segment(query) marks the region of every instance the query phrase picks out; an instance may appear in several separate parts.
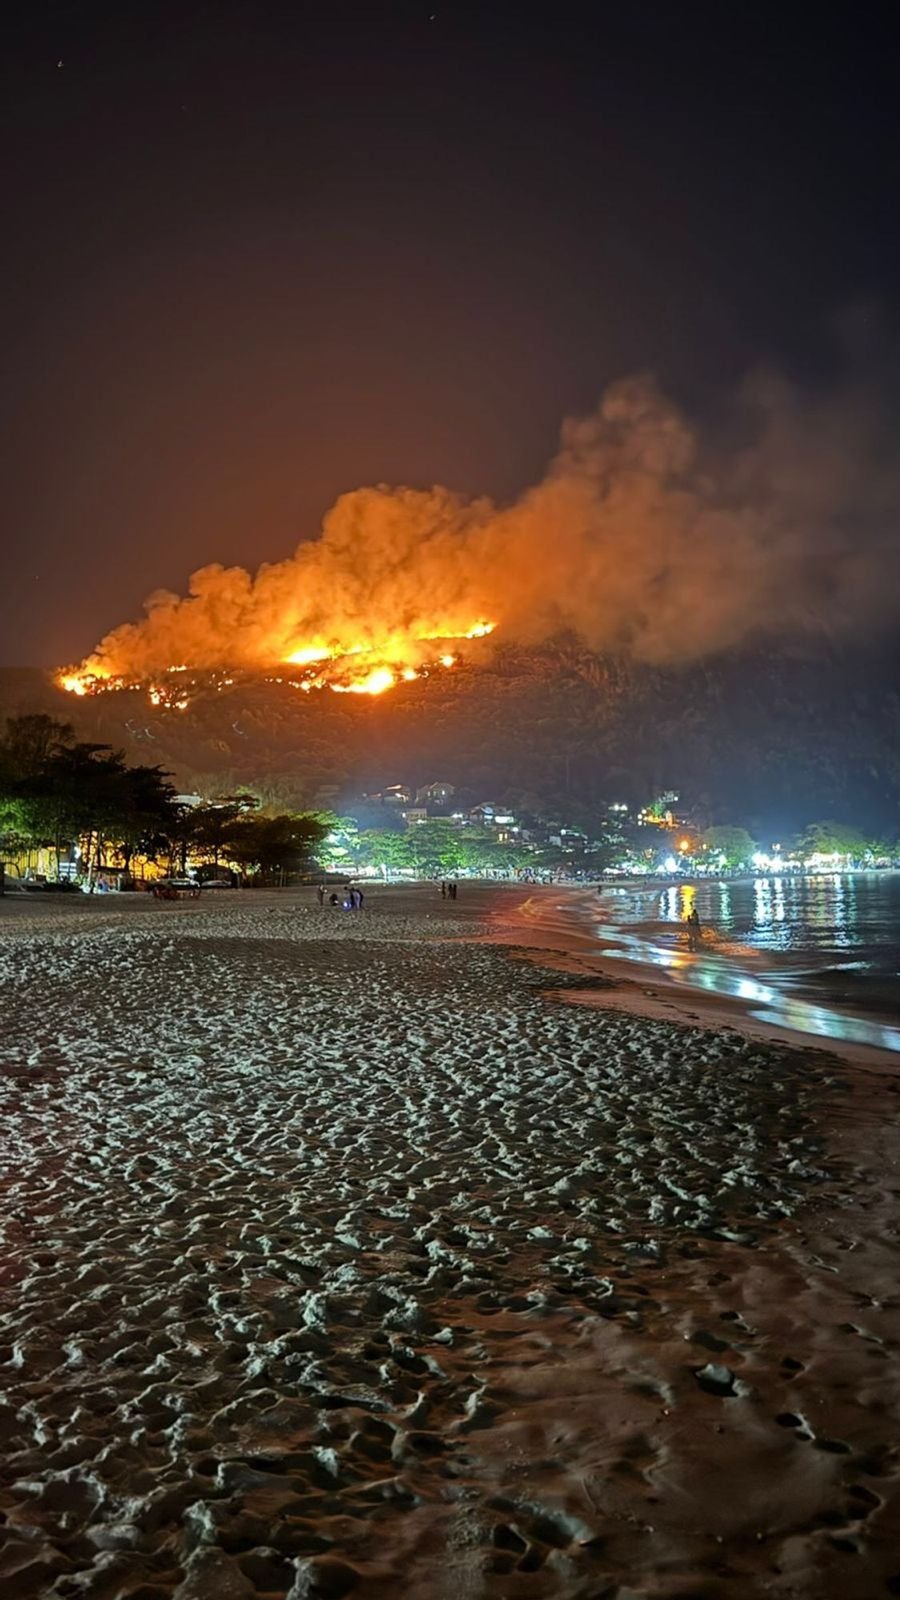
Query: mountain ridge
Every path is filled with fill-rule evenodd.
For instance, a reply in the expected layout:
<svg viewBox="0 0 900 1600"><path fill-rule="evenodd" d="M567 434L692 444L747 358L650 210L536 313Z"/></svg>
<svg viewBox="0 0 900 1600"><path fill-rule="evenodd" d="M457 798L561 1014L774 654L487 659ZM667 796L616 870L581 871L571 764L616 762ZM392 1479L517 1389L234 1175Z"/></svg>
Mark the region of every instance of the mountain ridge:
<svg viewBox="0 0 900 1600"><path fill-rule="evenodd" d="M271 803L296 806L344 805L351 797L401 781L417 785L444 779L469 794L575 820L616 799L642 805L659 789L674 788L699 816L752 826L798 826L814 817L837 817L875 828L890 827L900 812L900 679L897 646L850 652L830 646L745 651L676 667L653 667L592 653L571 640L539 647L498 649L489 660L400 685L379 697L306 693L270 675L233 674L229 683L196 673L189 706L185 711L155 709L140 689L75 698L39 669L0 669L0 718L40 710L72 723L79 737L122 747L130 761L164 765L181 789L213 794L248 785Z"/></svg>

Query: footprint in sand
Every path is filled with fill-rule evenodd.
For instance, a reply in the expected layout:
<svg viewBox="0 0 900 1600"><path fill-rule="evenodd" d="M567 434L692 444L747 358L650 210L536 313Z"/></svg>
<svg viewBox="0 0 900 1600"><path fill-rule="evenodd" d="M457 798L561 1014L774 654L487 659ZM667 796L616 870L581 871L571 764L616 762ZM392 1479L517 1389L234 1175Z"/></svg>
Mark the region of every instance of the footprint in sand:
<svg viewBox="0 0 900 1600"><path fill-rule="evenodd" d="M720 1398L735 1397L738 1393L736 1374L729 1367L715 1363L708 1363L704 1367L691 1369L698 1385L705 1392Z"/></svg>

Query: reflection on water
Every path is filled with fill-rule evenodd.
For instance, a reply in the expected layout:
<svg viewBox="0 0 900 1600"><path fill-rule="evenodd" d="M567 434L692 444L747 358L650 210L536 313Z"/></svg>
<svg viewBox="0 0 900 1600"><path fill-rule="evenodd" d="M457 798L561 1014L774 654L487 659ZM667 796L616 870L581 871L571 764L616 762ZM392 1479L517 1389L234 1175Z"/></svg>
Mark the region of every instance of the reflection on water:
<svg viewBox="0 0 900 1600"><path fill-rule="evenodd" d="M682 922L695 904L703 923L745 941L755 948L777 952L832 951L879 943L896 951L900 938L900 877L894 873L785 878L762 876L754 880L675 882L661 890L648 891L624 886L607 891L616 897L616 916L628 920L648 920L648 894L655 898L660 922Z"/></svg>
<svg viewBox="0 0 900 1600"><path fill-rule="evenodd" d="M797 988L830 972L878 978L882 987L882 1010L890 1003L891 986L898 981L898 950L900 946L900 877L890 873L811 878L768 878L730 882L673 883L658 891L627 887L603 891L603 911L611 920L598 923L597 932L611 955L664 969L671 981L745 1003L759 1020L803 1032L900 1051L900 1029L805 999ZM700 949L689 950L684 921L695 906L704 929Z"/></svg>

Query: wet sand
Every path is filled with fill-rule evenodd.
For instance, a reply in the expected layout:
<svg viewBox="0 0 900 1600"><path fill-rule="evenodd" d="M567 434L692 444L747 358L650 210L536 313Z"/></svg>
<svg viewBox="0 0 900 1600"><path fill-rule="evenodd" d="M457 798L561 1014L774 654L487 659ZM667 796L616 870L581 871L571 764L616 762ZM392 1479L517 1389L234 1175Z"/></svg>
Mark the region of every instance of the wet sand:
<svg viewBox="0 0 900 1600"><path fill-rule="evenodd" d="M556 947L520 959L491 941L525 944L529 920L522 891L464 889L456 906L427 890L370 892L363 916L318 911L307 896L222 896L213 904L45 903L0 912L3 1261L0 1593L127 1600L506 1597L859 1600L900 1592L900 1519L897 1078L887 1069L740 1035L628 1011L627 986L593 988L591 1006L568 1003L587 980Z"/></svg>
<svg viewBox="0 0 900 1600"><path fill-rule="evenodd" d="M672 924L643 923L619 926L614 919L615 906L599 898L596 889L557 887L539 888L510 908L510 915L494 917L492 938L538 952L567 972L605 979L608 989L602 1004L644 1015L669 1017L674 1021L738 1028L745 1036L836 1051L846 1058L875 1064L900 1051L900 1029L891 1013L822 1003L790 986L791 970L780 971L763 953L735 946L705 930L698 948L690 950L685 938L674 939Z"/></svg>

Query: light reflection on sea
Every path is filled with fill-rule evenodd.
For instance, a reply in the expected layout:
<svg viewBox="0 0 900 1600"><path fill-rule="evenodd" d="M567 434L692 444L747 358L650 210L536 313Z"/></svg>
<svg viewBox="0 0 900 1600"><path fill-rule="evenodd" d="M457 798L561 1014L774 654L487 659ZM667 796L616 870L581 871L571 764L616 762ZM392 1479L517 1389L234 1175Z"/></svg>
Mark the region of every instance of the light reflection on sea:
<svg viewBox="0 0 900 1600"><path fill-rule="evenodd" d="M728 881L674 881L661 887L603 886L594 928L606 955L664 969L668 981L742 1002L758 1020L825 1038L872 1045L900 1052L900 1030L879 1018L900 1013L900 874L871 874L762 878ZM703 927L698 949L690 950L684 918L696 906Z"/></svg>

